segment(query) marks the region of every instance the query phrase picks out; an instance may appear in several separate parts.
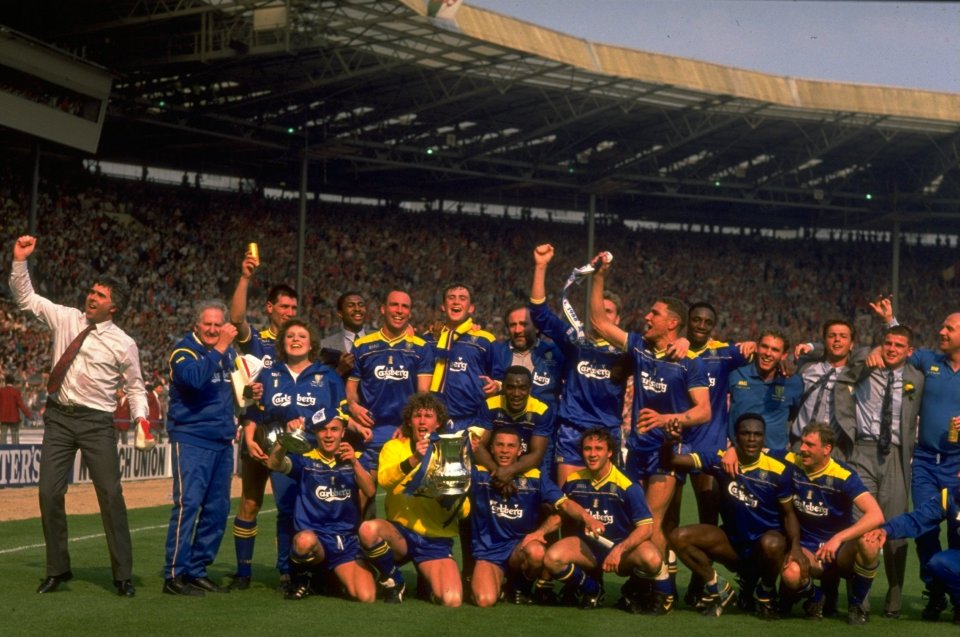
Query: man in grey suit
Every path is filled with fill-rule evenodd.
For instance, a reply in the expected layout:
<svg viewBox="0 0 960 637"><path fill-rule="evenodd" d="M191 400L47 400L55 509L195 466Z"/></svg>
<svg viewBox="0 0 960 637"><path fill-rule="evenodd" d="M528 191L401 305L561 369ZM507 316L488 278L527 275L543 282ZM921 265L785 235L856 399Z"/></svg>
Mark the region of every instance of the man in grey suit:
<svg viewBox="0 0 960 637"><path fill-rule="evenodd" d="M336 366L336 370L341 377L347 377L353 369L354 360L353 355L353 344L356 339L365 335L364 324L366 320L366 305L363 297L358 291L347 291L339 296L336 303L337 312L342 322L342 328L330 334L321 341L322 356L327 363Z"/></svg>
<svg viewBox="0 0 960 637"><path fill-rule="evenodd" d="M919 410L924 380L923 373L905 362L911 351L912 331L904 326L896 325L887 329L880 350L883 367L871 367L860 352L854 355L837 380L834 397L835 415L842 432L853 447L847 462L859 475L866 487L876 497L886 520L907 512L911 478L911 461L916 435ZM906 540L892 540L884 547L884 568L889 582L883 616L893 618L899 617L907 554Z"/></svg>

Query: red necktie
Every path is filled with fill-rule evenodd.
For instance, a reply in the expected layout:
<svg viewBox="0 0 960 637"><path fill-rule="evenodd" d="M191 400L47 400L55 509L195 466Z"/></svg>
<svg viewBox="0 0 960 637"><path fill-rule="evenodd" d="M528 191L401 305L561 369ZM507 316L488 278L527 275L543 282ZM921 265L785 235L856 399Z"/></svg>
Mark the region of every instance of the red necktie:
<svg viewBox="0 0 960 637"><path fill-rule="evenodd" d="M50 374L47 386L48 394L54 394L60 389L66 373L68 369L73 362L77 355L83 342L88 335L97 325L91 324L78 334L68 346L55 365Z"/></svg>

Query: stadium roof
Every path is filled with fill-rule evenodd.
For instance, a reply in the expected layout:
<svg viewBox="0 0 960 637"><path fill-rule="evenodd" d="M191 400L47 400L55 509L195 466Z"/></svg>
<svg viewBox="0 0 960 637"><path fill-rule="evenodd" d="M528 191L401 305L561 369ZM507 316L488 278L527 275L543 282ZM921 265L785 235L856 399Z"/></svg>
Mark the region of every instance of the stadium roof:
<svg viewBox="0 0 960 637"><path fill-rule="evenodd" d="M253 178L263 185L297 187L304 152L309 161L310 190L393 200L471 201L522 207L584 210L590 194L596 194L600 213L669 222L730 223L768 227L824 226L873 229L888 228L895 213L906 230L960 232L960 95L895 88L801 80L594 43L465 5L451 22L427 18L425 0L89 0L71 3L37 0L7 10L6 25L110 68L116 77L98 158Z"/></svg>

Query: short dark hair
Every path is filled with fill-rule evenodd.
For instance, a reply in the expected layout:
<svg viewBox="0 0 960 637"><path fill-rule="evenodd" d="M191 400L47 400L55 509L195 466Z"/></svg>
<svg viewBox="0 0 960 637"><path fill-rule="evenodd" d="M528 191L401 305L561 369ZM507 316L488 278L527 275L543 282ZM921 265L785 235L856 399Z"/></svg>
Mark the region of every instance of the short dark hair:
<svg viewBox="0 0 960 637"><path fill-rule="evenodd" d="M100 285L110 290L111 296L111 301L116 310L115 314L119 316L125 308L129 299L129 290L126 284L119 279L108 275L98 275L93 282L93 285Z"/></svg>
<svg viewBox="0 0 960 637"><path fill-rule="evenodd" d="M761 422L765 432L766 422L762 415L752 412L746 412L737 418L734 425L734 432L735 434L739 433L741 423L750 420L755 420Z"/></svg>
<svg viewBox="0 0 960 637"><path fill-rule="evenodd" d="M314 329L305 321L301 319L292 318L281 327L278 333L276 343L276 357L280 362L287 363L287 356L284 345L284 340L287 333L290 328L296 326L302 327L306 329L309 335L310 341L310 347L308 351L308 359L312 361L318 358L320 350L320 342Z"/></svg>
<svg viewBox="0 0 960 637"><path fill-rule="evenodd" d="M419 393L411 395L402 411L402 417L401 430L404 435L409 438L412 436L411 425L413 416L417 411L422 410L433 411L436 415L440 427L444 426L448 419L448 413L446 408L442 402L433 394L429 393Z"/></svg>
<svg viewBox="0 0 960 637"><path fill-rule="evenodd" d="M356 296L361 298L361 300L365 300L363 296L359 291L351 290L343 293L337 298L336 303L336 308L338 312L343 311L343 306L349 296Z"/></svg>
<svg viewBox="0 0 960 637"><path fill-rule="evenodd" d="M271 287L268 292L267 298L267 302L273 304L277 303L280 297L284 296L295 299L298 299L297 292L291 287L285 284L278 284Z"/></svg>
<svg viewBox="0 0 960 637"><path fill-rule="evenodd" d="M532 384L532 372L527 368L523 366L519 365L513 365L504 370L504 380L509 375L517 375L524 376Z"/></svg>
<svg viewBox="0 0 960 637"><path fill-rule="evenodd" d="M524 310L529 311L527 304L523 303L514 303L509 306L503 313L503 320L505 328L509 322L509 316L513 313L520 310Z"/></svg>
<svg viewBox="0 0 960 637"><path fill-rule="evenodd" d="M766 336L770 336L778 339L782 341L785 352L790 348L790 341L784 332L778 328L769 327L762 330L759 337L758 342Z"/></svg>
<svg viewBox="0 0 960 637"><path fill-rule="evenodd" d="M709 310L713 315L715 320L717 319L718 313L716 309L713 305L708 302L704 301L700 301L694 303L689 306L687 313L688 318L695 310L703 308Z"/></svg>
<svg viewBox="0 0 960 637"><path fill-rule="evenodd" d="M656 301L664 304L670 313L674 314L678 319L678 323L677 330L680 331L685 327L688 314L685 303L679 299L674 297L664 296L656 299Z"/></svg>
<svg viewBox="0 0 960 637"><path fill-rule="evenodd" d="M502 434L516 436L522 444L522 438L519 432L515 427L508 425L504 425L495 429L492 434L488 445L488 449L492 448L494 440L497 436Z"/></svg>
<svg viewBox="0 0 960 637"><path fill-rule="evenodd" d="M15 377L12 373L7 373L4 377L4 381L6 385L13 385L16 381Z"/></svg>
<svg viewBox="0 0 960 637"><path fill-rule="evenodd" d="M822 336L825 341L827 333L830 327L837 325L842 325L847 327L851 334L851 340L856 340L856 328L848 321L841 318L832 318L823 323L822 330Z"/></svg>
<svg viewBox="0 0 960 637"><path fill-rule="evenodd" d="M884 333L884 337L888 335L894 335L906 337L908 345L912 343L913 335L913 331L906 325L899 324L889 327Z"/></svg>
<svg viewBox="0 0 960 637"><path fill-rule="evenodd" d="M815 421L806 425L801 432L801 438L814 433L818 434L820 440L823 445L828 445L834 448L836 441L836 434L832 428L828 423Z"/></svg>
<svg viewBox="0 0 960 637"><path fill-rule="evenodd" d="M449 283L443 288L442 301L445 300L446 294L452 290L461 288L467 290L471 303L473 302L473 293L472 288L468 285L462 282L458 281L454 281Z"/></svg>
<svg viewBox="0 0 960 637"><path fill-rule="evenodd" d="M582 453L584 442L589 438L595 438L604 442L610 452L617 453L618 447L616 440L607 428L603 427L595 427L585 431L580 440L580 448Z"/></svg>

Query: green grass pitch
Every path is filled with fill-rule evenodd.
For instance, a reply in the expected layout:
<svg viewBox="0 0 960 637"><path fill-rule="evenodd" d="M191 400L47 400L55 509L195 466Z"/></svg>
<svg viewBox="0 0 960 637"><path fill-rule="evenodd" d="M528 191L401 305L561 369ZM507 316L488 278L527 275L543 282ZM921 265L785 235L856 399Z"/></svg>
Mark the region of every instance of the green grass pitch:
<svg viewBox="0 0 960 637"><path fill-rule="evenodd" d="M312 597L296 602L283 600L274 590L276 583L272 501L268 496L261 514L254 566L254 582L250 590L200 598L183 598L161 594L165 537L169 510L166 506L129 511L134 544L136 599L123 599L115 595L99 515L72 516L69 521L74 579L52 594L38 595L34 590L44 575L44 553L39 519L0 523L0 632L4 637L48 635L200 636L289 635L309 637L363 635L388 637L463 635L507 637L511 635L633 635L648 631L666 635L816 634L821 637L859 633L879 637L921 634L925 637L958 636L958 630L948 622L952 615L945 611L939 624L921 622L918 617L923 604L916 560L911 546L903 618L889 621L874 613L866 627L847 627L841 599L841 617L814 624L799 617L799 606L791 619L768 623L731 609L720 618L707 618L683 607L666 617L633 616L609 607L617 599L621 578L607 576L607 608L588 611L569 608L500 605L485 611L469 605L447 610L410 597L402 606L362 605L328 597ZM233 541L228 527L218 558L209 571L212 579L225 579L235 568ZM887 581L881 571L871 596L872 609L881 609ZM696 513L691 492L687 490L682 520L693 521ZM682 565L678 582L683 590L690 573ZM412 589L414 578L412 565L403 568Z"/></svg>

